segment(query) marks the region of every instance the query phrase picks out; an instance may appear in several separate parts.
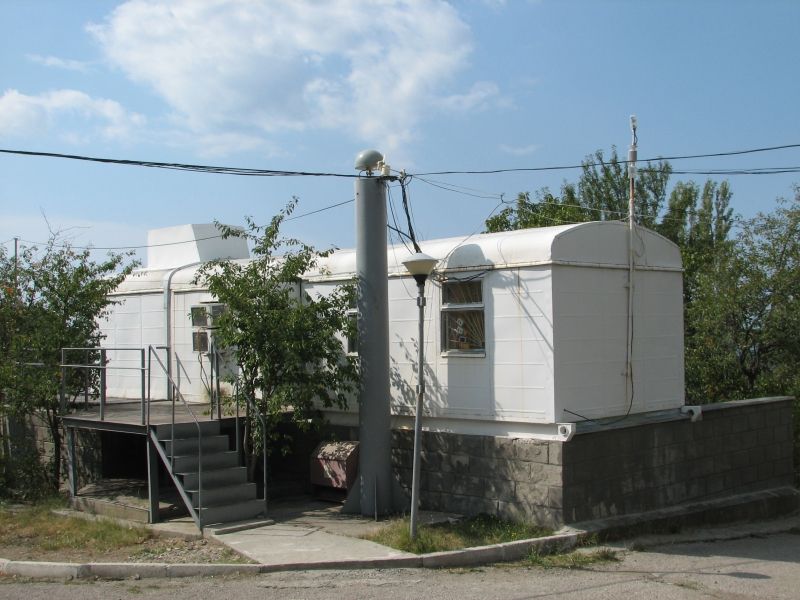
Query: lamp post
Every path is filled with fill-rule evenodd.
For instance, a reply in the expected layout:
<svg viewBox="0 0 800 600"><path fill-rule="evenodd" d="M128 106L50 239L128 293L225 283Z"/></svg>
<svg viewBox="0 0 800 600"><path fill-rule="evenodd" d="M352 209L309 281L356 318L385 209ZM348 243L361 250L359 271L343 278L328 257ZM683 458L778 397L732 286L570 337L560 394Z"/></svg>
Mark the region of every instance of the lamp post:
<svg viewBox="0 0 800 600"><path fill-rule="evenodd" d="M425 298L424 294L425 282L438 261L422 253L416 253L402 263L414 278L417 284L418 290L417 306L419 311L418 358L418 378L414 436L413 459L410 535L411 540L416 539L419 500L421 439L421 425L425 384L424 383L424 316Z"/></svg>

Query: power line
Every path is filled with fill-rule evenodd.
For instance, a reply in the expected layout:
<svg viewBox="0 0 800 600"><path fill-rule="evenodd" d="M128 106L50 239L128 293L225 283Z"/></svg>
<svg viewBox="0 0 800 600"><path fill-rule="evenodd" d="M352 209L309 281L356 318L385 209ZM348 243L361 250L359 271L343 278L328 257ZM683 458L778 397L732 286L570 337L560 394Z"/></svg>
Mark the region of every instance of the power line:
<svg viewBox="0 0 800 600"><path fill-rule="evenodd" d="M255 176L260 177L283 176L330 177L351 178L358 178L358 174L348 174L334 173L260 169L172 163L105 158L45 152L25 151L20 150L0 149L0 153L28 156L56 158L108 164L114 164L173 170L244 176Z"/></svg>
<svg viewBox="0 0 800 600"><path fill-rule="evenodd" d="M800 173L800 167L765 167L763 168L737 169L719 169L675 170L671 171L672 174L683 175L769 175L795 173ZM655 169L647 168L642 168L638 171L655 171Z"/></svg>
<svg viewBox="0 0 800 600"><path fill-rule="evenodd" d="M486 192L482 192L461 186L452 185L446 182L437 181L426 179L417 175L415 179L434 187L447 191L477 198L484 199L500 199L504 195ZM477 191L480 193L473 193Z"/></svg>
<svg viewBox="0 0 800 600"><path fill-rule="evenodd" d="M589 167L603 166L611 163L605 162L594 162L574 165L569 165L542 167L514 168L483 170L457 170L417 173L411 174L416 177L436 175L493 174L516 172L534 172L545 171L568 170ZM800 148L800 144L789 144L785 145L734 151L690 155L681 155L657 157L649 159L640 160L639 162L670 161L700 158L707 158L740 155L781 150L785 149ZM627 164L629 160L616 160L620 164Z"/></svg>
<svg viewBox="0 0 800 600"><path fill-rule="evenodd" d="M105 158L46 152L0 149L0 153L38 157L58 158L101 163L206 173L264 177L289 176L357 178L358 174L261 169L147 161ZM408 175L418 177L434 175L469 174L496 174L518 172L532 172L566 170L603 166L611 163L601 161L569 165L479 170L454 170L417 173ZM641 162L665 161L732 156L766 152L788 149L800 148L800 144L787 144L776 146L702 154L665 156L642 160ZM800 168L795 167L733 170L685 171L672 171L677 174L775 174L800 172ZM616 160L620 164L627 164L629 160Z"/></svg>
<svg viewBox="0 0 800 600"><path fill-rule="evenodd" d="M412 215L410 211L406 182L408 177L404 176L399 179L402 197L402 205L407 221L408 231L411 241L416 253L421 253L422 251L417 240L413 224Z"/></svg>
<svg viewBox="0 0 800 600"><path fill-rule="evenodd" d="M155 244L128 246L105 247L89 246L79 246L68 244L52 244L53 247L60 248L69 248L77 250L135 250L178 245L213 239L223 238L223 234L218 234L210 236L188 240ZM354 202L354 198L315 210L304 213L285 219L284 222L298 219L309 216ZM39 242L23 239L19 240L23 242L39 246L46 246L50 242ZM8 241L13 241L13 237Z"/></svg>
<svg viewBox="0 0 800 600"><path fill-rule="evenodd" d="M354 198L348 200L315 210L300 214L283 220L286 222L298 219L322 212L334 208L348 204L354 202Z"/></svg>

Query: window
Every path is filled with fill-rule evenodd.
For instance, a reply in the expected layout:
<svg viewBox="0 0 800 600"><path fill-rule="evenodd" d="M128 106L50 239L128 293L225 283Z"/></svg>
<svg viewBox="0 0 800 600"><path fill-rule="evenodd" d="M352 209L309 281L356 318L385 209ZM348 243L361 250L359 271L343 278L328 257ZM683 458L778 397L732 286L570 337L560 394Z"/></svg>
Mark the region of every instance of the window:
<svg viewBox="0 0 800 600"><path fill-rule="evenodd" d="M200 352L204 353L209 351L209 339L207 331L195 331L192 335L192 348L193 352Z"/></svg>
<svg viewBox="0 0 800 600"><path fill-rule="evenodd" d="M227 310L227 305L219 303L210 303L202 305L190 307L190 316L193 327L208 328L214 328L218 326L218 320Z"/></svg>
<svg viewBox="0 0 800 600"><path fill-rule="evenodd" d="M442 283L442 305L441 312L442 334L442 351L455 354L478 354L483 355L485 351L485 334L484 307L482 295L482 280L450 280Z"/></svg>
<svg viewBox="0 0 800 600"><path fill-rule="evenodd" d="M193 327L206 327L208 324L208 312L205 306L193 306L190 310L191 322Z"/></svg>

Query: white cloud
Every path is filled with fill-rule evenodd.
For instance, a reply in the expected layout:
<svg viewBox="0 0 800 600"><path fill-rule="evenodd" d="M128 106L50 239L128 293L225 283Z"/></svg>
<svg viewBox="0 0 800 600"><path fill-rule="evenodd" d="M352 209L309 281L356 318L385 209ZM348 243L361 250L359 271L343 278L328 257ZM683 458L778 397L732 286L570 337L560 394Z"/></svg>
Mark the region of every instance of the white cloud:
<svg viewBox="0 0 800 600"><path fill-rule="evenodd" d="M67 59L51 56L42 56L33 54L35 55L27 55L28 60L43 66L57 68L74 71L84 72L88 71L89 63L71 59Z"/></svg>
<svg viewBox="0 0 800 600"><path fill-rule="evenodd" d="M268 138L281 132L314 129L339 129L391 151L413 137L422 118L449 103L465 111L481 107L499 92L494 84L484 81L462 96L451 95L455 76L466 68L471 48L471 32L451 5L441 0L360 0L271 2L247 0L130 0L117 8L101 23L87 27L99 42L108 60L133 80L150 87L167 102L185 129L200 135L217 135L223 132Z"/></svg>
<svg viewBox="0 0 800 600"><path fill-rule="evenodd" d="M500 150L505 153L516 156L522 156L531 154L540 148L538 145L533 144L522 146L514 146L502 144L499 147Z"/></svg>
<svg viewBox="0 0 800 600"><path fill-rule="evenodd" d="M125 138L134 130L144 124L145 118L141 115L126 111L117 101L101 98L93 98L80 91L68 89L56 90L37 95L26 95L14 89L8 89L0 98L0 137L28 136L45 133L54 129L58 129L62 138L74 142L82 142L95 135L114 139ZM70 117L76 119L76 126L70 130L68 121Z"/></svg>
<svg viewBox="0 0 800 600"><path fill-rule="evenodd" d="M500 95L500 91L496 84L489 82L481 81L483 82L476 82L468 92L464 94L457 94L451 95L442 99L441 104L445 109L458 112L469 112L477 110L483 110L495 104L506 105L505 101Z"/></svg>

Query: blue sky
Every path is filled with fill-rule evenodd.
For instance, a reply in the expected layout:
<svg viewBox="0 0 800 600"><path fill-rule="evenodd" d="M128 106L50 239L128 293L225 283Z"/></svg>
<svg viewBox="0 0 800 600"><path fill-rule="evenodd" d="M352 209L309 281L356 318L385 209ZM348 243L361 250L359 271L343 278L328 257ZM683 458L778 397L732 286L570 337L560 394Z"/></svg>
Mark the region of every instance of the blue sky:
<svg viewBox="0 0 800 600"><path fill-rule="evenodd" d="M273 169L353 173L353 157L364 147L382 150L393 168L416 172L575 165L596 149L627 151L630 113L639 116L639 158L705 153L799 143L800 49L796 38L800 1L624 1L426 0L252 1L236 0L128 1L4 0L0 5L0 148L143 160ZM0 155L0 243L14 237L45 240L48 228L66 229L76 245L116 246L145 244L147 229L193 222L242 223L245 214L263 223L293 196L301 198L296 215L352 199L352 180L324 178L246 178ZM478 196L453 193L413 179L409 190L421 239L465 235L480 229L502 193L506 199L547 186L557 191L564 179L577 180L578 171L432 177L468 189ZM746 216L772 208L776 196L791 196L799 175L731 176L734 210ZM352 203L287 223L287 233L321 246L354 244ZM762 154L674 162L676 170L800 166L800 148Z"/></svg>

